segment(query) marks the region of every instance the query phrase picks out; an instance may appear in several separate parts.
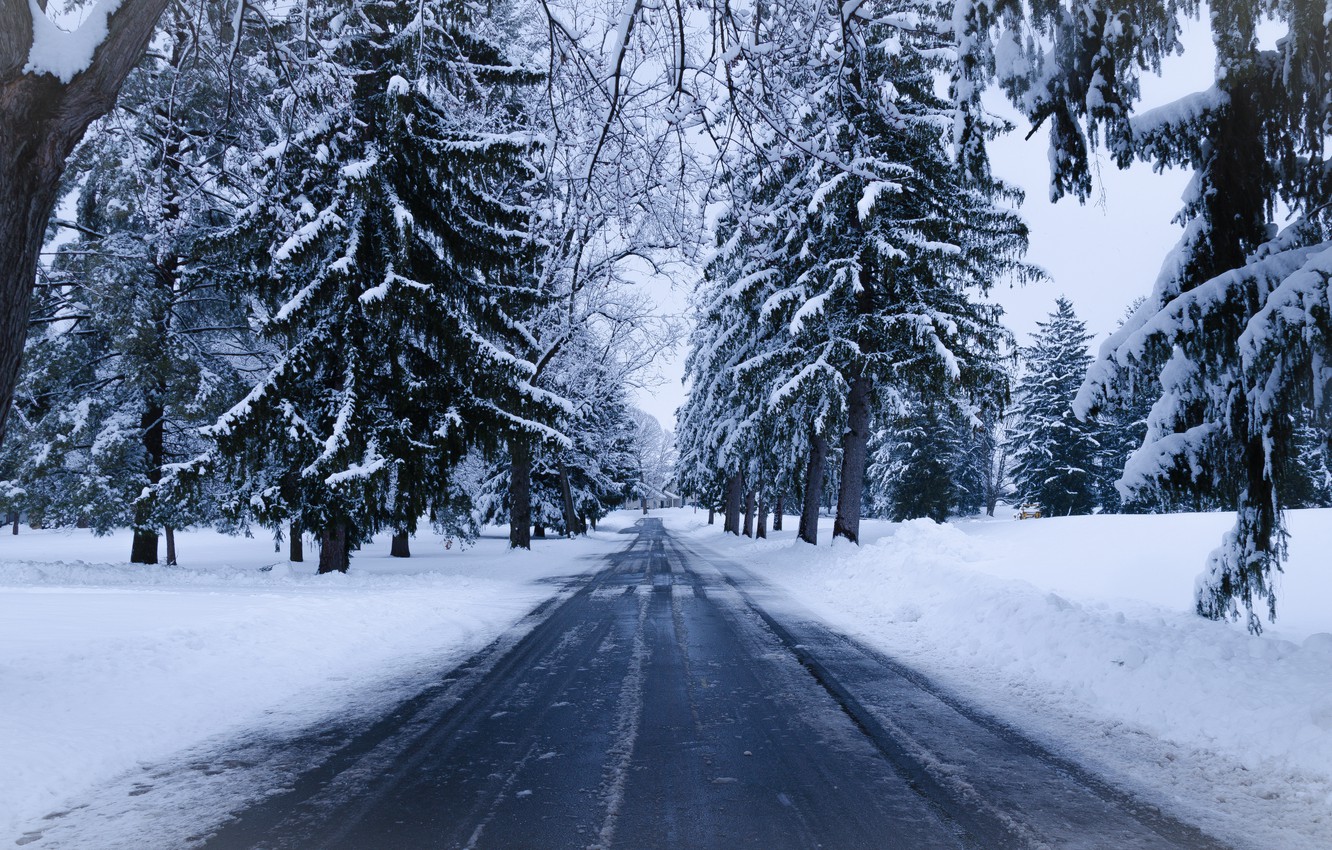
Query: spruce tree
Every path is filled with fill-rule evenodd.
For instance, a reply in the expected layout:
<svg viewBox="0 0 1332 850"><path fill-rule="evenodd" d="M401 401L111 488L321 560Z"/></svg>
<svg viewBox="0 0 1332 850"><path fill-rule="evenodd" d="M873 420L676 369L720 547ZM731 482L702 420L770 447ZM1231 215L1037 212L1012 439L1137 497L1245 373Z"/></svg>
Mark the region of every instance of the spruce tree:
<svg viewBox="0 0 1332 850"><path fill-rule="evenodd" d="M525 191L531 182L530 148L517 92L535 77L506 60L496 31L471 2L431 2L408 7L389 2L344 0L292 10L286 24L284 81L271 100L279 134L253 163L254 202L237 217L219 250L239 257L241 282L254 293L255 321L275 352L275 362L252 391L210 430L218 446L210 460L236 485L230 511L275 528L286 520L319 535L321 571L346 570L351 550L383 528L410 534L421 515L460 516L448 474L470 443L486 444L543 405L524 389L531 367L510 351L522 317L542 300L533 282Z"/></svg>
<svg viewBox="0 0 1332 850"><path fill-rule="evenodd" d="M203 446L197 429L217 415L238 392L249 332L235 295L203 264L204 244L230 208L224 173L243 139L236 129L251 120L256 82L235 49L253 47L245 32L232 33L233 19L208 6L169 7L163 19L162 52L153 54L125 83L117 109L104 119L75 155L69 198L75 209L74 221L58 223L75 237L61 246L39 289L19 400L17 442L9 447L14 475L23 488L28 509L53 524L86 524L101 532L129 525L133 531L131 562L158 563L160 534L166 530L168 563L176 563L173 528L214 518L210 500L165 492L174 465L197 455Z"/></svg>
<svg viewBox="0 0 1332 850"><path fill-rule="evenodd" d="M1096 463L1100 448L1094 423L1082 421L1074 414L1073 403L1091 360L1086 344L1092 338L1066 298L1060 297L1046 322L1040 322L1030 344L1021 350L1023 373L1015 389L1016 422L1010 436L1014 454L1013 481L1017 497L1024 503L1037 503L1046 517L1091 513L1097 505L1097 482Z"/></svg>

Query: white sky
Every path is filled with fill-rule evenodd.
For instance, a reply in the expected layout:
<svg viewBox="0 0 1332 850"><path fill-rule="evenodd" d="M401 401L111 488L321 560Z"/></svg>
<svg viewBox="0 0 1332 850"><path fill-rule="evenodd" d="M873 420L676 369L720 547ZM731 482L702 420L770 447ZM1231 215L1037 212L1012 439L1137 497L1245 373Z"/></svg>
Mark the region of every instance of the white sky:
<svg viewBox="0 0 1332 850"><path fill-rule="evenodd" d="M1066 295L1093 335L1093 351L1114 328L1130 303L1137 297L1149 293L1163 261L1179 239L1180 227L1172 223L1190 174L1178 171L1155 174L1148 165L1139 163L1122 172L1101 152L1095 195L1085 206L1068 197L1055 204L1048 201L1048 135L1044 129L1026 141L1030 126L996 95L989 105L1016 124L1015 132L992 143L991 156L995 174L1024 189L1027 197L1021 211L1031 231L1028 261L1046 270L1050 280L1021 287L1000 283L991 294L1005 308L1008 324L1022 345L1052 309L1057 296ZM1204 11L1203 21L1185 21L1186 54L1166 62L1161 78L1144 79L1138 112L1170 102L1181 96L1207 88L1212 83L1214 58ZM638 393L638 405L658 418L666 428L674 428L674 410L684 401L682 344L675 357L661 362L662 384ZM664 311L683 312L688 294L657 285L657 297Z"/></svg>

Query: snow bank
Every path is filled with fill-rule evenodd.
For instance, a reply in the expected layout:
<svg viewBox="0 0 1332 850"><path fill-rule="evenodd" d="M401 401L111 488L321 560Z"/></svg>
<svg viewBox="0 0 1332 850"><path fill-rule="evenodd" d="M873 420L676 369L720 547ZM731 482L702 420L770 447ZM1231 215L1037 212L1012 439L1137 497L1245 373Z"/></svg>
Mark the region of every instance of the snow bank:
<svg viewBox="0 0 1332 850"><path fill-rule="evenodd" d="M1058 749L1073 755L1243 847L1322 848L1332 846L1332 605L1332 574L1325 554L1332 549L1332 511L1293 511L1290 561L1279 591L1279 621L1259 638L1239 625L1207 621L1193 614L1192 585L1208 551L1234 518L1227 514L962 521L948 526L922 520L899 524L867 522L864 547L797 544L788 530L765 542L728 539L687 511L675 513L672 524L787 592L784 605L806 607L839 628L927 673L955 692ZM820 528L821 540L831 540L831 528Z"/></svg>
<svg viewBox="0 0 1332 850"><path fill-rule="evenodd" d="M0 535L0 748L4 756L0 779L0 837L19 838L22 827L99 783L212 738L257 729L296 729L337 711L343 703L393 679L448 668L489 642L558 589L550 580L598 565L584 557L606 552L625 538L605 532L580 541L536 541L534 554L512 554L497 535L462 553L427 534L416 540L411 560L387 558L388 540L377 541L355 557L349 575L315 576L313 563L291 565L274 554L272 541L230 538L207 532L178 533L183 568L149 567L117 563L129 550L129 537L23 530L18 536Z"/></svg>

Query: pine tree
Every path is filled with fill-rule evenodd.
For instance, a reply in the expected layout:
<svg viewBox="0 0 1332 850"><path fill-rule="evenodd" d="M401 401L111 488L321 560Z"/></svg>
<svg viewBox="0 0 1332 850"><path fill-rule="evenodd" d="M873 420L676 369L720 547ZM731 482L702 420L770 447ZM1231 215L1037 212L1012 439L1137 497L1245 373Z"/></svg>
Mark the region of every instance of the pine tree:
<svg viewBox="0 0 1332 850"><path fill-rule="evenodd" d="M461 516L448 483L449 471L471 443L489 444L516 424L535 423L549 411L526 387L532 366L510 351L524 315L543 300L533 281L525 192L532 181L529 137L516 93L535 78L506 60L491 23L468 2L401 4L347 0L292 10L287 22L285 81L272 96L278 136L253 163L254 202L237 217L219 250L239 256L242 281L255 295L256 320L276 354L275 363L254 389L210 430L219 447L210 459L236 486L229 512L274 527L287 520L320 536L320 571L346 570L350 551L383 527L410 534L421 515Z"/></svg>
<svg viewBox="0 0 1332 850"><path fill-rule="evenodd" d="M28 509L53 524L88 524L100 532L127 525L134 529L131 562L157 563L159 534L165 528L168 563L176 563L173 528L212 518L210 501L162 491L172 465L195 455L202 449L197 429L217 415L242 384L236 368L245 358L247 331L235 297L201 264L201 244L216 228L229 203L221 183L239 139L232 128L249 120L254 80L229 59L243 36L231 32L232 18L206 6L171 6L163 18L165 48L127 79L119 104L76 153L70 197L76 209L75 221L59 223L76 234L61 250L39 289L19 403L17 443L10 446L14 472L24 491Z"/></svg>
<svg viewBox="0 0 1332 850"><path fill-rule="evenodd" d="M1236 507L1236 525L1210 557L1197 594L1197 613L1214 618L1244 616L1253 633L1263 628L1256 609L1265 605L1269 619L1277 612L1272 576L1284 558L1286 537L1282 509L1299 410L1308 409L1320 430L1332 419L1326 400L1326 364L1332 349L1332 320L1324 306L1332 273L1332 188L1326 164L1327 127L1332 126L1332 81L1326 73L1332 49L1332 22L1319 2L1296 0L1269 5L1227 0L1212 7L1218 74L1214 87L1133 119L1114 150L1123 164L1137 156L1161 167L1181 165L1196 172L1178 219L1185 229L1178 247L1166 261L1149 299L1104 346L1078 404L1090 413L1131 391L1135 373L1159 375L1160 397L1152 411L1144 443L1127 464L1124 488L1172 503L1195 501ZM1289 30L1272 51L1258 49L1257 24L1269 12ZM1293 212L1291 224L1279 229L1272 215L1278 202Z"/></svg>
<svg viewBox="0 0 1332 850"><path fill-rule="evenodd" d="M795 1L756 22L737 22L736 60L729 68L738 118L757 138L732 217L744 225L743 238L730 239L723 228L723 258L736 246L742 259L723 270L717 293L740 304L718 315L747 317L723 325L720 338L757 325L770 344L744 353L731 367L763 376L764 388L730 409L755 434L765 414L784 418L808 445L807 489L814 490L831 440L841 435L837 534L856 541L872 416L883 394L954 385L977 386L991 382L1004 333L995 310L971 299L1002 274L1024 271L1018 259L1025 246L1025 229L1015 215L995 203L1014 194L984 174L963 174L938 132L948 108L933 92L940 47L923 28L901 28L888 12L933 13L909 4L861 6L847 16ZM820 51L804 50L812 32ZM806 526L813 500L806 493Z"/></svg>
<svg viewBox="0 0 1332 850"><path fill-rule="evenodd" d="M1019 500L1038 504L1046 517L1091 513L1097 505L1096 459L1100 449L1094 424L1077 419L1072 406L1091 359L1086 346L1091 337L1068 300L1060 296L1046 322L1040 322L1030 345L1021 349L1024 371L1016 386L1015 410L1017 421L1010 437L1014 453L1013 482Z"/></svg>

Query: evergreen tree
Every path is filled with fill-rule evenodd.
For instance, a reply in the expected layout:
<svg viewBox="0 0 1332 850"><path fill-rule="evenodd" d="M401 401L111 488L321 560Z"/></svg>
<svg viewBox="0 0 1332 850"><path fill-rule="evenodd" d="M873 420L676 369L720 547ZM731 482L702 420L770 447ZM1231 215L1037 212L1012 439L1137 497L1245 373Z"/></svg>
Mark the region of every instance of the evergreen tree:
<svg viewBox="0 0 1332 850"><path fill-rule="evenodd" d="M721 261L734 251L740 259L721 266L716 294L737 304L714 312L718 340L742 336L750 350L735 347L731 367L763 377L763 389L749 393L750 401L720 406L744 433L760 433L764 415L783 418L808 446L807 490L814 490L832 438L841 437L837 534L856 541L872 415L881 395L957 385L973 387L992 382L1003 335L996 310L971 299L1001 275L1024 270L1017 259L1025 247L1025 230L1016 216L995 203L1014 194L984 174L963 175L938 132L949 108L933 93L941 46L924 28L902 29L891 12L933 14L910 4L862 4L846 17L814 4L791 2L761 18L733 18L736 60L729 66L735 110L753 139L733 203L734 235L723 224ZM814 500L806 493L806 526ZM811 35L821 50L808 51Z"/></svg>
<svg viewBox="0 0 1332 850"><path fill-rule="evenodd" d="M1010 436L1014 453L1013 481L1019 500L1036 503L1047 516L1091 513L1097 504L1096 460L1100 449L1094 424L1077 419L1072 406L1091 359L1086 346L1091 337L1067 298L1060 297L1047 321L1039 323L1030 345L1021 349L1024 371L1016 386L1015 426Z"/></svg>
<svg viewBox="0 0 1332 850"><path fill-rule="evenodd" d="M514 425L538 427L550 413L547 402L530 388L531 365L510 352L524 316L544 298L534 285L525 194L533 178L518 92L535 78L509 62L498 44L497 14L483 19L472 2L431 2L409 6L371 0L341 0L291 11L286 24L284 80L272 96L277 136L253 163L254 202L237 217L219 250L240 258L239 274L254 296L255 320L276 354L275 363L254 389L210 430L218 446L210 459L235 485L229 512L274 527L287 520L320 536L320 571L346 570L350 551L383 527L410 534L421 515L462 516L448 473L470 443L490 444Z"/></svg>
<svg viewBox="0 0 1332 850"><path fill-rule="evenodd" d="M1332 342L1332 319L1325 307L1332 252L1332 182L1327 165L1328 128L1332 126L1332 21L1322 0L1219 0L1207 6L1217 55L1215 85L1151 112L1133 116L1141 72L1159 70L1162 58L1180 50L1181 19L1204 7L1181 0L1152 5L1125 0L1073 0L1027 5L987 0L959 0L953 20L960 61L953 92L959 111L954 141L966 153L986 134L981 95L989 79L997 78L1013 102L1037 125L1049 122L1053 198L1069 193L1085 200L1091 188L1089 149L1103 140L1121 167L1143 158L1158 168L1181 166L1195 171L1179 220L1185 232L1165 264L1148 301L1106 344L1077 406L1090 414L1138 384L1133 374L1158 374L1160 393L1143 445L1129 461L1122 484L1131 497L1168 504L1194 501L1236 505L1237 523L1210 558L1197 592L1197 613L1214 618L1245 616L1251 632L1262 631L1257 607L1276 617L1272 577L1286 551L1280 479L1290 467L1296 411L1307 406L1323 429L1331 416L1324 391ZM1273 49L1261 49L1257 26L1267 18L1286 30ZM1294 213L1284 229L1274 219L1278 205Z"/></svg>
<svg viewBox="0 0 1332 850"><path fill-rule="evenodd" d="M76 210L75 221L58 224L73 231L39 288L18 408L19 426L8 449L11 468L29 510L51 524L86 524L101 532L128 525L134 530L131 561L157 564L159 533L165 528L168 564L176 561L173 528L212 518L211 502L162 492L172 466L200 452L198 428L216 416L242 385L237 370L246 360L248 330L235 297L202 263L202 242L216 231L229 202L221 181L240 140L233 128L251 119L254 81L232 50L246 40L232 31L232 17L207 4L170 6L163 18L163 49L127 79L117 109L101 122L75 156L70 195Z"/></svg>

